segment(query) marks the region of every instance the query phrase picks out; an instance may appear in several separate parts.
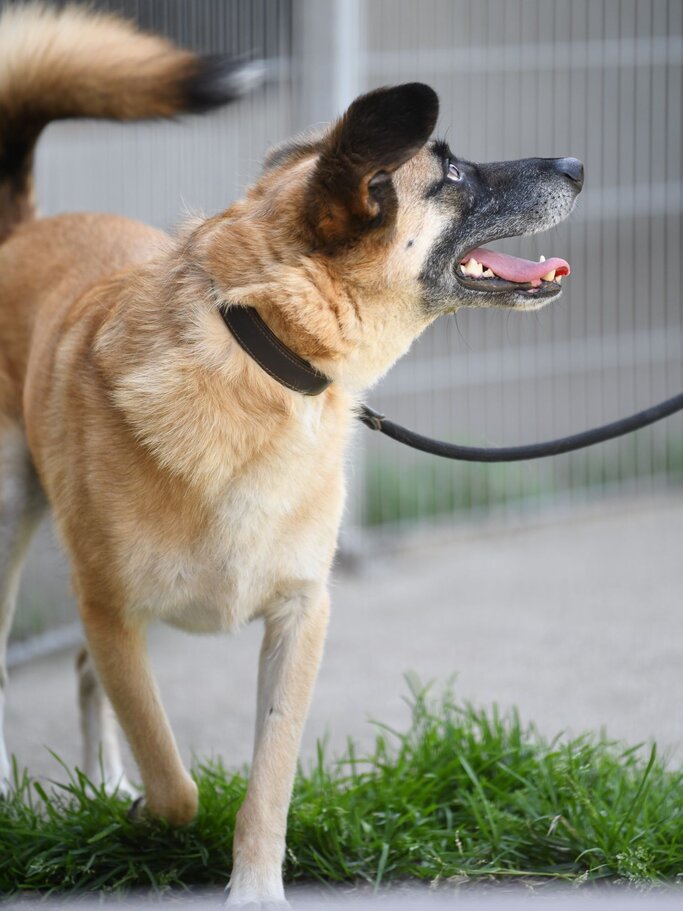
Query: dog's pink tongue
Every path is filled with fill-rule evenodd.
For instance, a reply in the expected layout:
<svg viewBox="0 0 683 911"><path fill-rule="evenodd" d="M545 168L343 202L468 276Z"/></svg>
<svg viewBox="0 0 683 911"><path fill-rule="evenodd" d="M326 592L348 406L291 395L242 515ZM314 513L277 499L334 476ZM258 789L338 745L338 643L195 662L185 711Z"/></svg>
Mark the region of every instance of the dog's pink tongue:
<svg viewBox="0 0 683 911"><path fill-rule="evenodd" d="M556 277L570 274L570 265L563 259L554 257L541 262L534 262L485 248L478 248L469 253L467 259L474 258L486 268L490 268L499 277L509 281L520 282L531 282L538 285L543 275L555 270Z"/></svg>

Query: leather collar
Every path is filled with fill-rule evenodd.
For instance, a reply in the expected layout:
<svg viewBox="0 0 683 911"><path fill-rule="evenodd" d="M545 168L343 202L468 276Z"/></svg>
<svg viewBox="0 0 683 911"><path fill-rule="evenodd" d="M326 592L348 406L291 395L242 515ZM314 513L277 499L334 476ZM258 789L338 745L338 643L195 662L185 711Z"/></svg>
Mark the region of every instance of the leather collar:
<svg viewBox="0 0 683 911"><path fill-rule="evenodd" d="M333 381L283 344L268 327L254 308L240 305L221 305L219 311L225 323L238 343L266 373L288 389L309 396L320 395Z"/></svg>

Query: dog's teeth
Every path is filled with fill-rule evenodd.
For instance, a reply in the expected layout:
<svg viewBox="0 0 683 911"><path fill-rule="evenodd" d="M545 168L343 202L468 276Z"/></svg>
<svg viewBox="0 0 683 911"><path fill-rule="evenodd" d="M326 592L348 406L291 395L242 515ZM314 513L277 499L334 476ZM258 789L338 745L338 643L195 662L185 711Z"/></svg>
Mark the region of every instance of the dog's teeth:
<svg viewBox="0 0 683 911"><path fill-rule="evenodd" d="M480 277L483 272L483 268L482 264L472 257L468 261L463 268L464 273L472 277Z"/></svg>
<svg viewBox="0 0 683 911"><path fill-rule="evenodd" d="M551 270L540 278L544 281L548 281L549 282L554 280L556 270Z"/></svg>
<svg viewBox="0 0 683 911"><path fill-rule="evenodd" d="M546 257L544 255L540 255L539 260L539 262L544 262L546 261Z"/></svg>
<svg viewBox="0 0 683 911"><path fill-rule="evenodd" d="M490 278L495 277L495 275L492 270L487 268L482 274L482 277L486 278Z"/></svg>
<svg viewBox="0 0 683 911"><path fill-rule="evenodd" d="M562 276L560 275L558 275L555 280L558 285L561 284Z"/></svg>

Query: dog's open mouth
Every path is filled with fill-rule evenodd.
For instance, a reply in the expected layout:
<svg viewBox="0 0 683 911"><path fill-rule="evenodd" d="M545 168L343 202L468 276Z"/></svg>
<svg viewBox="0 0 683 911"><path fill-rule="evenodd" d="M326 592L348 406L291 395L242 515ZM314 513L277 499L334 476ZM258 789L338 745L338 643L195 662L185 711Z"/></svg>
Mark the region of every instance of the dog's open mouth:
<svg viewBox="0 0 683 911"><path fill-rule="evenodd" d="M547 260L543 256L538 263L482 247L472 250L463 257L456 269L456 278L465 287L487 293L510 292L520 292L529 297L543 297L556 295L559 291L562 277L570 274L570 265L563 259L556 257Z"/></svg>

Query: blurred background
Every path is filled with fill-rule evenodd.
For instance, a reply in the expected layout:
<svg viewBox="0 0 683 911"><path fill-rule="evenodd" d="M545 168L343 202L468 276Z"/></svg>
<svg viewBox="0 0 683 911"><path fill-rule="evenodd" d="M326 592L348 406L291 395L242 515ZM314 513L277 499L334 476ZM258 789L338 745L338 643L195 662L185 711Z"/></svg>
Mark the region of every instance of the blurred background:
<svg viewBox="0 0 683 911"><path fill-rule="evenodd" d="M124 126L85 122L51 125L38 148L37 189L43 213L79 210L112 211L172 230L188 212L214 213L230 204L259 173L266 148L299 130L334 119L357 94L380 85L416 80L430 83L441 97L438 131L460 157L483 161L532 156L576 156L585 162L587 183L570 220L544 236L499 245L529 258L563 256L573 269L560 302L536 314L464 311L433 326L367 399L371 405L426 435L484 446L533 442L584 429L631 413L683 390L681 297L683 4L678 0L334 0L101 0L93 5L121 12L191 48L207 52L228 51L267 60L273 77L265 89L222 112L165 123ZM490 582L503 610L510 577L489 556L505 552L509 567L518 567L526 548L518 530L529 528L527 579L534 579L534 590L520 589L516 599L541 606L595 574L590 593L609 588L620 599L608 605L576 594L577 625L620 625L620 605L630 590L640 625L621 637L624 656L644 647L643 625L656 615L669 652L653 651L644 673L668 661L677 693L683 652L680 615L666 613L680 598L681 569L678 555L683 507L683 419L678 416L626 439L552 460L499 466L460 465L415 453L359 428L351 468L351 493L342 550L356 558L427 538L436 529L464 555L454 580L442 575L455 550L444 549L430 573L440 581L443 604L433 603L438 635L452 606L447 596L458 579L476 592ZM26 656L47 630L52 644L75 636L66 569L46 527L34 544L13 634L14 660ZM486 637L494 663L503 661L516 637L511 619L483 611L471 647ZM396 601L411 583L416 604L428 595L415 581L424 553L417 544L386 590ZM339 596L368 604L385 583L369 581L359 558L357 580ZM516 531L478 544L462 540L482 523ZM596 636L571 651L609 655L614 640ZM547 633L544 648L573 624L567 607L560 603L555 634ZM431 670L429 646L415 647L415 663ZM495 624L503 631L498 652L487 639ZM636 581L622 572L616 585L610 582L616 569L640 571ZM552 673L554 651L535 651ZM602 514L613 516L602 530L590 522ZM620 689L615 698L627 705L635 696ZM555 684L558 696L566 691L564 676ZM568 676L582 676L575 660ZM455 656L442 669L460 668ZM661 554L667 567L650 565ZM569 517L559 532L552 522ZM614 543L624 529L628 543Z"/></svg>

